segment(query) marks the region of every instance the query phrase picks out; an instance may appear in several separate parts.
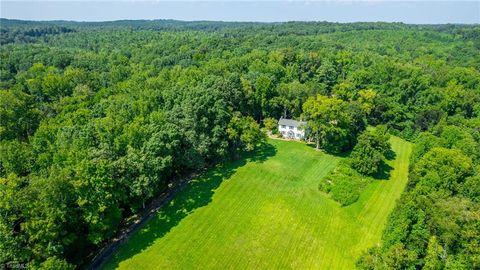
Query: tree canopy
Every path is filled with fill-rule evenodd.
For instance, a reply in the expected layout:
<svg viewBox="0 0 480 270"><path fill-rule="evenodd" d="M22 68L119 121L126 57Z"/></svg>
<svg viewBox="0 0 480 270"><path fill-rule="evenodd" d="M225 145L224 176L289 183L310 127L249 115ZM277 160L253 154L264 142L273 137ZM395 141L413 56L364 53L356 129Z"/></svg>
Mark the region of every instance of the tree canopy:
<svg viewBox="0 0 480 270"><path fill-rule="evenodd" d="M121 222L135 214L171 184L191 173L255 150L266 139L260 127L272 128L271 119L287 118L303 118L311 131L307 140L315 140L317 148L333 153L341 153L352 149L367 125L386 125L391 133L416 142L409 186L389 221L382 246L369 251L358 264L364 268L405 268L410 267L474 269L480 266L478 208L480 201L478 183L480 107L480 28L476 25L407 25L399 23L353 23L345 24L321 22L253 23L154 21L128 21L87 23L65 22L30 22L0 19L0 259L0 263L29 263L35 269L66 269L85 266L90 255L117 233ZM368 131L359 138L358 157L379 161L383 148ZM363 164L364 172L371 173L367 164Z"/></svg>
<svg viewBox="0 0 480 270"><path fill-rule="evenodd" d="M379 127L373 131L368 130L359 135L357 143L353 149L351 156L351 161L352 167L360 173L367 175L372 175L377 174L380 170L384 160L391 150L389 139L389 135L386 130Z"/></svg>

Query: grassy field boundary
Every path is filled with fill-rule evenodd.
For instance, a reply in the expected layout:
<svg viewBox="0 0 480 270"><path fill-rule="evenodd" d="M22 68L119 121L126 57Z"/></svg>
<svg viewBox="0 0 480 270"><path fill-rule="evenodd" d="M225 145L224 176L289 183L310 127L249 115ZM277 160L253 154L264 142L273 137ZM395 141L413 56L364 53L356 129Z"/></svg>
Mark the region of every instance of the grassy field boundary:
<svg viewBox="0 0 480 270"><path fill-rule="evenodd" d="M126 242L118 250L105 265L104 269L194 269L199 267L208 269L352 269L358 256L368 248L379 244L387 218L406 185L408 177L408 162L412 144L392 136L392 146L397 158L388 162L393 169L389 180L380 180L370 184L362 193L358 201L349 206L343 207L318 190L318 181L334 168L341 159L315 150L303 143L275 140L269 140L269 148L257 157L237 161L222 167L218 167L195 179Z"/></svg>
<svg viewBox="0 0 480 270"><path fill-rule="evenodd" d="M86 268L92 270L101 269L104 263L109 260L112 255L116 252L121 245L127 241L131 235L132 235L154 216L155 216L159 209L165 206L168 202L174 198L176 194L182 190L197 174L193 174L183 179L163 192L146 207L142 212L138 214L136 218L124 227L117 236L113 238L102 248L98 251Z"/></svg>

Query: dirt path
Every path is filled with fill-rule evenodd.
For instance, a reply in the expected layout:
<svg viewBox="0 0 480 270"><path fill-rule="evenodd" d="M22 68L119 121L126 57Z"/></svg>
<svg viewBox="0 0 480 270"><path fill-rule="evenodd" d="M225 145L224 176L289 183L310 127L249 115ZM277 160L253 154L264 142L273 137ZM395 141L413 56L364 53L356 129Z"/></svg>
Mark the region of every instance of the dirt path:
<svg viewBox="0 0 480 270"><path fill-rule="evenodd" d="M180 191L194 178L199 174L193 174L182 180L175 185L170 187L164 192L150 203L144 210L137 214L135 220L128 222L120 231L117 236L111 239L104 247L100 249L90 263L86 268L93 270L100 269L103 265L129 237L133 234L157 213L157 210L164 206L174 198L176 194Z"/></svg>

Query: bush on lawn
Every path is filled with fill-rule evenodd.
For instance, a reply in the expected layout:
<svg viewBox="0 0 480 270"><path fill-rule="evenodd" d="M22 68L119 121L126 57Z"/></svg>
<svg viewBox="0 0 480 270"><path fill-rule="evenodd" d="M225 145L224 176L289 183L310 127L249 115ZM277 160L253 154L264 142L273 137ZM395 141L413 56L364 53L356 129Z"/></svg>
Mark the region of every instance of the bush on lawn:
<svg viewBox="0 0 480 270"><path fill-rule="evenodd" d="M349 205L357 201L359 197L362 190L363 190L370 180L370 178L364 177L354 170L349 166L348 161L344 160L331 172L320 182L319 187L320 190L326 193L329 193L332 199L338 202L343 206Z"/></svg>

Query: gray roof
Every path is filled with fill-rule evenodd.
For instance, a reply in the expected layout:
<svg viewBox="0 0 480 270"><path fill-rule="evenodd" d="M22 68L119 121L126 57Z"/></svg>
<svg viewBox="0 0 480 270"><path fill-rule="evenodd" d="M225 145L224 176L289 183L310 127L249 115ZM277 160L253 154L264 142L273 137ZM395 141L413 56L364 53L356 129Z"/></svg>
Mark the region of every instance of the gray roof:
<svg viewBox="0 0 480 270"><path fill-rule="evenodd" d="M280 124L278 125L283 125L297 127L303 125L304 125L308 122L302 121L298 121L291 119L287 119L281 118L278 123Z"/></svg>

